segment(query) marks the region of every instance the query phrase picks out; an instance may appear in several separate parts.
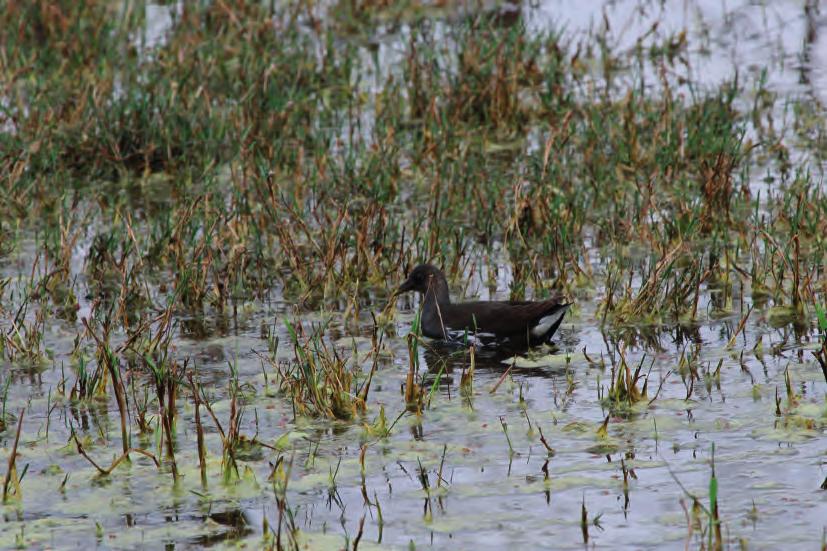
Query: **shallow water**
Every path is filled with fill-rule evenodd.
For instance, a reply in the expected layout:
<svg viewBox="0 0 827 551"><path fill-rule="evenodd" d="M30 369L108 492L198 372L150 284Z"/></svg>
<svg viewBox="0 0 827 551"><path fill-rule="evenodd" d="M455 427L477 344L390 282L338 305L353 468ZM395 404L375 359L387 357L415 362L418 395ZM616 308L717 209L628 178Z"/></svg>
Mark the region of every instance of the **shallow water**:
<svg viewBox="0 0 827 551"><path fill-rule="evenodd" d="M470 363L464 350L420 349L420 368L435 392L422 416L406 414L400 389L408 370L407 335L417 306L412 296L398 299L364 419L338 423L293 417L291 404L272 390L274 376L253 351L268 352L261 328L274 326L281 343L278 358L292 358L285 319L300 320L308 333L312 323L328 319L327 339L369 370L371 315L384 309L388 289L375 289L375 299L363 302L357 325L344 325L342 311L308 312L282 300L279 288L270 289L267 301L249 300L223 317L179 318L176 357L193 359L221 422L229 415L228 364L234 364L244 391L243 431L281 450L259 448L239 458L240 482L221 483L221 441L211 423L206 421L210 478L205 490L199 478L193 405L189 400L179 400L176 459L183 479L175 486L166 463L160 471L142 455L103 479L77 451L68 436L75 429L91 457L106 466L120 448L118 411L113 400L79 404L57 396L78 327L73 323L46 319L45 347L52 352L54 363L37 367L3 366L8 389L7 409L16 415L25 406L17 469L28 466L22 483L23 501L4 504L0 546L136 548L261 545L264 520L275 527L277 510L269 475L278 454L292 464L287 496L297 525L310 548L339 548L356 538L364 518L360 547L488 549L585 546L638 549L697 547L701 543L687 516L694 495L708 507L713 452L724 538L733 546L743 539L750 548L811 549L823 541L827 511L824 429L827 418L823 375L808 351L815 349L818 335L814 327L794 328L780 311L758 302L735 284L732 311L718 312L709 288L701 295L699 323L686 327L601 328L594 296L579 297L555 339L556 347L516 361L510 376L492 392L512 358L477 354L472 393L460 390L460 376ZM663 7L632 1L607 3L605 10L584 10L576 3L548 2L522 8L532 25L557 24L575 38L606 19L619 37L613 48L629 48L658 20L658 34L688 28L695 84L704 86L727 80L737 68L756 79L766 67L769 88L790 98L807 97L820 101L827 79L823 16L805 14L799 2L754 3L672 2ZM630 366L644 365L649 399L623 415L610 414L602 399L622 350ZM0 273L22 289L36 257L37 243L32 236L11 256L0 258ZM508 298L511 270L503 257L494 289L474 279L467 297ZM77 244L71 270L85 283L83 262L91 244L92 231ZM690 394L678 371L682 355L703 375ZM146 46L159 43L167 16L155 5ZM395 425L387 439L368 431L382 407ZM158 434L134 435L135 444L160 452ZM728 348L727 344L748 307L755 306L743 331ZM14 441L14 426L1 433L5 461ZM362 444L366 446L364 482L358 461ZM539 441L540 429L555 453L552 458ZM89 300L79 296L81 318L90 310ZM788 404L785 372L797 404ZM393 34L381 42L393 50ZM776 395L785 414L776 415ZM608 417L605 436L598 432Z"/></svg>

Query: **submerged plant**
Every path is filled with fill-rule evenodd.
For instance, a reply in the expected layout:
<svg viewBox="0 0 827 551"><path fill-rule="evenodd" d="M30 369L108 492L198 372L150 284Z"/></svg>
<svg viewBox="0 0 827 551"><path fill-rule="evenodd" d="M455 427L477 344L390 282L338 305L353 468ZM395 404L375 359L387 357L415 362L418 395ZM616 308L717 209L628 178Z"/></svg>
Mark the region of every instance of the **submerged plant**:
<svg viewBox="0 0 827 551"><path fill-rule="evenodd" d="M382 543L383 513L398 515L407 493L396 489L399 472L426 492L425 518L433 521L449 483L442 473L448 444L470 457L502 449L517 457L506 418L518 411L528 422L529 464L540 449L547 501L553 485L547 460L570 445L543 422L605 407L592 457L618 453L607 427L646 454L650 440L634 426L640 412L655 426L654 453L670 432L655 417L661 402L698 439L691 411L716 390L716 424L743 398L768 416L749 419L754 430L820 426L800 412L819 405L819 386L794 366L813 356L827 378L827 315L824 310L827 206L821 172L825 139L824 108L811 93L791 95L752 70L719 79L702 74L706 47L719 48L708 30L668 33L659 22L628 42L635 26L615 25L612 6L587 30L537 23L534 3L310 2L134 2L10 0L0 9L0 353L3 397L1 424L10 452L4 492L12 506L34 476L48 476L47 456L67 472L95 469L90 488L84 475L31 485L66 498L72 522L127 467L136 484L123 500L178 479L172 493L157 491L158 506L190 519L203 536L177 530L166 543L248 545L243 528L222 530L212 518L220 507L263 502L265 526L252 545L294 549L328 544L302 538L317 527L327 538L341 522L344 546L364 547L372 535L364 516L376 512L377 539ZM584 361L550 350L552 367L501 366L488 349L466 346L443 355L420 335L418 315L405 341L398 336L412 307L389 291L407 267L421 260L443 265L456 293L531 301L561 290L576 298L560 342L582 344ZM724 545L714 456L708 502L693 498L686 507L689 532L706 550ZM124 546L146 520L123 501L128 528L114 530L111 510L82 536L61 529L61 537ZM26 492L18 536L18 545L42 545L31 519L66 514L48 497ZM801 86L808 86L809 56L818 26L814 1L800 15L807 29L800 72ZM246 348L225 364L226 349L260 336L261 373L247 364ZM625 510L633 493L634 462L621 458ZM329 453L342 462L315 486L312 470ZM482 485L498 470L488 463L459 477ZM602 338L614 349L610 375L603 357L585 354ZM584 540L596 540L584 495L579 518ZM273 484L256 498L246 486L266 469ZM412 534L387 533L389 546L421 539L418 526L408 523ZM306 457L287 456L297 433L313 443ZM466 545L436 525L432 546ZM428 468L430 446L443 453L434 489ZM356 452L359 456L357 518L349 497ZM647 397L649 374L666 368L654 397ZM411 453L422 459L414 473L396 459ZM202 488L184 492L197 461ZM594 418L566 425L593 436ZM411 439L396 426L412 412ZM520 399L497 391L508 380ZM50 447L59 437L70 443L58 454ZM466 407L451 400L455 381ZM531 399L549 387L553 401ZM741 20L726 12L727 31ZM333 322L307 323L321 312ZM676 434L675 455L686 448Z"/></svg>

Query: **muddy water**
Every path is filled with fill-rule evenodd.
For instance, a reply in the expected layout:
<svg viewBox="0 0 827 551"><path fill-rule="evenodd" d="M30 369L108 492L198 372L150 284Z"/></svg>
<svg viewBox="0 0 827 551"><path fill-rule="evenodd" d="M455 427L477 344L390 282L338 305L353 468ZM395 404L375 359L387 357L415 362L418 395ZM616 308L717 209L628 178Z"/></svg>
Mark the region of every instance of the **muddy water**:
<svg viewBox="0 0 827 551"><path fill-rule="evenodd" d="M556 347L516 361L511 377L492 392L512 358L479 354L471 393L460 391L459 379L469 360L462 350L420 349L420 367L434 393L423 416L402 415L386 439L368 431L383 404L390 424L404 411L400 389L409 365L404 337L412 321L416 302L400 298L364 420L345 424L293 418L291 404L272 392L272 380L253 351L267 351L261 327L275 324L281 343L289 342L283 319L296 316L274 288L268 302L252 302L225 318L181 319L176 355L193 358L223 423L228 413L228 363L234 363L246 389L243 431L282 450L255 449L240 459L240 482L221 483L219 435L208 427L210 482L205 490L199 479L192 405L182 403L177 426L177 464L184 478L174 486L170 472L139 456L112 476L101 478L69 441L70 430L77 430L92 458L107 466L119 448L118 415L113 403L73 404L56 396L77 328L54 319L46 322L45 344L55 361L38 367L3 366L12 421L25 406L18 469L28 466L22 484L23 500L3 505L0 546L137 548L260 545L264 521L276 525L274 490L267 477L279 452L292 464L287 502L309 548L340 548L356 537L364 517L360 548L409 546L459 549L580 548L585 544L629 549L700 546L697 528L688 520L694 497L708 507L713 452L724 538L733 545L744 539L750 548L815 548L822 540L826 522L824 425L827 418L823 376L808 351L817 345L814 328L795 331L780 312L753 302L748 288L724 315L714 311L710 291L702 296L697 326L624 328L626 362L647 372L649 399L622 415L612 414L601 400L620 356L619 329L601 330L592 298L580 298L556 338ZM736 67L758 75L764 66L777 92L818 99L825 81L821 15L805 13L799 2L773 2L770 6L709 2L675 2L666 9L640 2L611 2L603 12L618 35L617 47L632 47L655 19L661 33L687 26L694 49L692 63L701 84L727 79ZM364 304L360 326L342 326L340 313L299 313L308 330L312 321L330 319L328 335L344 355L363 356L369 348L370 312L382 310L387 289L377 289L377 301ZM551 20L575 36L603 23L601 11L588 13L575 3L549 2L525 11L536 26ZM32 239L13 256L0 259L0 276L23 279L30 273L37 246ZM702 376L691 393L678 372L681 356L690 356ZM508 296L508 267L504 264L497 288L469 287L484 299ZM135 435L136 444L159 452L157 434ZM755 305L744 332L727 345L743 313ZM3 460L7 459L14 437L13 426L2 433ZM74 270L81 275L86 243L80 245ZM362 444L366 445L364 485L358 458ZM551 456L539 441L540 429L555 453ZM785 372L797 404L788 404ZM152 28L151 43L159 41L164 29ZM293 354L284 343L278 353L285 359ZM787 414L777 416L776 396ZM597 432L608 416L606 435Z"/></svg>

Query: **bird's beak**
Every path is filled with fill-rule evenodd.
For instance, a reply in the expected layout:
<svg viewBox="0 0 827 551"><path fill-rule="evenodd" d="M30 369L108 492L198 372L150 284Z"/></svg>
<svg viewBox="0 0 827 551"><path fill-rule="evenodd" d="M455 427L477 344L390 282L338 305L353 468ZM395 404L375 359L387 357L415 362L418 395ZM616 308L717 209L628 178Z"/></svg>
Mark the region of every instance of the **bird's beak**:
<svg viewBox="0 0 827 551"><path fill-rule="evenodd" d="M414 283L410 278L401 284L401 286L396 290L395 294L398 295L410 291L414 289Z"/></svg>

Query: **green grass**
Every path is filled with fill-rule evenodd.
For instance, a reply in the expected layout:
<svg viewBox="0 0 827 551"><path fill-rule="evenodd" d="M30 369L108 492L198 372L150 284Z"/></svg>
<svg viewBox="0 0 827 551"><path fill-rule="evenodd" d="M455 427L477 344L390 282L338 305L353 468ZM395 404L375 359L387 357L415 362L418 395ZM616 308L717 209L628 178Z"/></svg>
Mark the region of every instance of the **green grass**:
<svg viewBox="0 0 827 551"><path fill-rule="evenodd" d="M292 357L264 357L278 397L292 403L293 418L365 424L368 434L389 435L382 403L372 402L368 384L384 350L375 318L370 373L349 360L322 324L303 334L299 319L335 310L348 330L368 311L395 314L385 303L408 267L425 260L442 265L455 285L474 272L487 285L508 264L512 299L539 297L560 289L579 303L594 303L602 332L632 343L647 330L677 326L690 329L708 316L745 320L744 295L762 311L772 311L801 335L817 325L826 344L824 261L827 250L827 200L822 182L791 149L823 156L822 114L806 103L793 103L793 132L772 125L776 99L763 83L734 78L708 90L683 81L686 35L626 52L614 52L599 32L576 44L560 28L528 33L522 21L505 26L487 12L444 18L413 5L394 9L342 3L318 20L310 2L291 2L272 11L268 3L187 3L161 44L149 49L140 43L147 22L132 2L0 2L0 82L0 259L18 275L0 278L0 360L17 369L43 369L55 364L45 320L58 320L73 345L62 389L77 407L107 399L119 416L120 454L133 451L132 433L158 433L162 461L177 480L182 458L195 443L176 438L177 408L205 406L222 436L224 473L239 473L234 453L248 439L238 432L246 395L235 381L226 431L204 395L196 398L183 359L174 360L178 337L199 338L210 322L236 326L246 311L276 297L292 306L273 330L289 333ZM632 367L621 353L602 405L623 416L648 397L645 366ZM425 416L425 391L419 383L419 341L410 337L408 382L397 406ZM394 43L398 62L385 60L373 38L393 19L406 23ZM273 480L278 498L280 539L290 470L280 458ZM677 366L690 398L700 373L690 350ZM714 467L710 485L710 547L720 545ZM427 405L436 400L444 365L427 393ZM642 75L663 68L663 79L651 84ZM813 353L826 373L827 347ZM207 462L199 440L198 457L204 480ZM765 172L774 185L750 187ZM153 390L138 402L135 386ZM8 429L4 394L2 429Z"/></svg>

